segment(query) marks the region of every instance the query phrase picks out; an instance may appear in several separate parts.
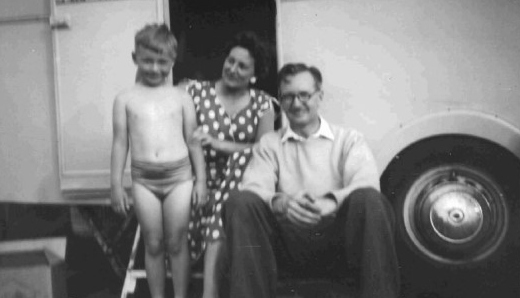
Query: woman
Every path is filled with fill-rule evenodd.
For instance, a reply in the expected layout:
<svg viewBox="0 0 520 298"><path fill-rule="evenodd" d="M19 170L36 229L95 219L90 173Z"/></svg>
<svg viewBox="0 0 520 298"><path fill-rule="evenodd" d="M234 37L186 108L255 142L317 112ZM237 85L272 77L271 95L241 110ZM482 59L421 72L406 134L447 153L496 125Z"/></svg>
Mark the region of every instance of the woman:
<svg viewBox="0 0 520 298"><path fill-rule="evenodd" d="M203 298L211 298L218 297L216 262L221 246L223 234L221 215L222 202L226 200L229 191L236 188L249 159L252 147L265 133L273 130L275 117L273 107L274 98L264 92L251 87L257 79L267 73L268 62L266 49L255 34L251 32L237 34L231 45L223 65L221 78L215 82L205 81L191 81L186 88L195 103L199 127L193 136L203 144L207 170L207 184L209 195L208 205L203 209L192 208L192 219L189 238L193 259L198 258L205 248L204 271L204 287Z"/></svg>

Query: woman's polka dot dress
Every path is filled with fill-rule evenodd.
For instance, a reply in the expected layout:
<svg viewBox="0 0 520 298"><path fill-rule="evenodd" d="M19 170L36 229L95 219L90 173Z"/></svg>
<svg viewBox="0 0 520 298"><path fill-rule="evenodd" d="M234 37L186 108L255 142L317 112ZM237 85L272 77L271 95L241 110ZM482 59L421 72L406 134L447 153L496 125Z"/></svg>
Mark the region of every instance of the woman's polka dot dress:
<svg viewBox="0 0 520 298"><path fill-rule="evenodd" d="M251 156L251 150L247 149L230 155L206 147L204 151L206 166L207 183L209 198L208 204L203 208L197 209L192 206L188 237L192 261L196 261L203 253L207 242L213 241L224 237L221 216L222 204L228 197L229 191L237 188ZM191 96L195 105L198 125L202 127L203 131L220 140L242 143L255 143L259 120L265 111L272 108L273 98L263 91L250 89L251 101L247 106L234 115L228 115L216 95L215 82L205 81L191 81L186 88Z"/></svg>

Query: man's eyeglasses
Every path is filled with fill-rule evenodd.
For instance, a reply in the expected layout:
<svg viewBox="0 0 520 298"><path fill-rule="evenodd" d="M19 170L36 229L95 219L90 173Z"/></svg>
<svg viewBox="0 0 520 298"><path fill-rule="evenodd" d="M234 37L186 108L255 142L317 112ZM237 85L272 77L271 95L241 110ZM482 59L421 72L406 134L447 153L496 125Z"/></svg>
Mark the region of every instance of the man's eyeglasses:
<svg viewBox="0 0 520 298"><path fill-rule="evenodd" d="M317 90L311 93L304 91L296 93L290 93L280 94L280 102L283 104L292 104L297 97L301 102L305 103L309 101L314 95L320 91L321 90Z"/></svg>

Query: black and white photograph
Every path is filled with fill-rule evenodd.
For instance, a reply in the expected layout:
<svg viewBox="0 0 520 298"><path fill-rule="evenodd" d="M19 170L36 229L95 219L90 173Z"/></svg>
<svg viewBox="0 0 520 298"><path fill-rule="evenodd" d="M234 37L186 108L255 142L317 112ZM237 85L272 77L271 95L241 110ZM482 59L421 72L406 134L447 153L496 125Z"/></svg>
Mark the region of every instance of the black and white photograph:
<svg viewBox="0 0 520 298"><path fill-rule="evenodd" d="M520 0L395 0L1 0L0 15L0 298L485 298L520 298L520 21Z"/></svg>

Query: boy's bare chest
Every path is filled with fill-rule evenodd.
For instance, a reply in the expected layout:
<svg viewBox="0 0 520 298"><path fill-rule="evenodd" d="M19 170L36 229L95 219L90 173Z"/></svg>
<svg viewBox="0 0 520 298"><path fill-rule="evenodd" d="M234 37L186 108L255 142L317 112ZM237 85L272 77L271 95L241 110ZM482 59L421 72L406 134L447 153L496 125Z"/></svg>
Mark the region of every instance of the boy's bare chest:
<svg viewBox="0 0 520 298"><path fill-rule="evenodd" d="M128 106L128 114L131 119L139 121L150 121L154 122L159 121L163 121L180 117L182 114L182 106L176 102L172 100L162 100L154 101L150 100L145 102L134 102Z"/></svg>

